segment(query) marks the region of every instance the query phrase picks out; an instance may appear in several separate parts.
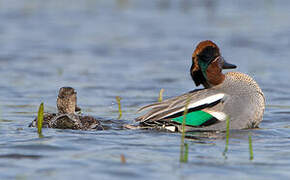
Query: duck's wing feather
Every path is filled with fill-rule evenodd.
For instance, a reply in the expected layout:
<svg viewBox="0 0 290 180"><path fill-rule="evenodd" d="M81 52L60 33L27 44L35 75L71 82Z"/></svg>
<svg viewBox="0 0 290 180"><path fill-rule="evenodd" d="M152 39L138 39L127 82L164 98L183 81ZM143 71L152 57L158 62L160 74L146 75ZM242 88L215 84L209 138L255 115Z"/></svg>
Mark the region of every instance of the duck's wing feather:
<svg viewBox="0 0 290 180"><path fill-rule="evenodd" d="M157 108L163 109L168 107L169 104L171 108L172 107L176 106L181 102L179 101L186 100L187 100L189 95L192 94L196 94L200 91L207 90L205 89L198 89L191 91L180 96L175 97L165 100L161 102L153 103L142 107L136 112L139 113L145 110Z"/></svg>
<svg viewBox="0 0 290 180"><path fill-rule="evenodd" d="M171 119L179 124L181 120L185 109L188 102L188 108L189 116L192 121L188 123L191 125L197 125L204 124L207 120L212 119L205 115L209 115L219 120L225 120L226 115L221 112L215 110L215 111L209 110L215 108L212 108L226 99L227 95L216 90L210 89L205 89L201 90L187 93L180 96L165 100L165 101L148 105L143 107L139 111L147 109L151 109L147 113L137 118L136 121L144 122L147 121L156 121L164 119Z"/></svg>

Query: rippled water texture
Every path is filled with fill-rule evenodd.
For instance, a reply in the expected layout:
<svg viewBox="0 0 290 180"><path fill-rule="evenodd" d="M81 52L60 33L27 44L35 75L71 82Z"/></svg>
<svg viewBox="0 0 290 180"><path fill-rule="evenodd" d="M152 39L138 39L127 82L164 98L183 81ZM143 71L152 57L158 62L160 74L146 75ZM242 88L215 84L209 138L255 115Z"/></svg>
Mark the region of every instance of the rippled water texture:
<svg viewBox="0 0 290 180"><path fill-rule="evenodd" d="M144 1L122 0L111 1L107 0L52 0L48 1L28 0L1 0L0 5L0 163L0 179L77 179L210 179L289 179L290 155L290 86L289 82L290 32L290 2L278 0L245 1L207 0L190 1L184 0L173 1L165 0ZM118 114L115 96L122 96L123 122L133 123L138 107L157 100L159 89L165 88L164 98L175 96L196 88L189 75L189 69L191 62L191 54L197 42L210 38L219 45L225 59L239 66L237 70L251 75L256 79L265 93L267 105L263 121L259 129L230 132L229 149L225 158L222 154L225 147L224 135L206 136L194 133L195 138L185 140L189 145L189 163L179 164L180 134L163 132L136 130L80 131L47 129L43 130L44 138L39 138L35 129L27 127L35 116L40 101L45 103L45 111L55 112L55 102L58 89L62 86L72 86L77 90L79 104L86 114L113 120L117 120ZM249 161L248 140L249 131L253 137L254 160ZM120 157L123 153L127 162L122 165Z"/></svg>

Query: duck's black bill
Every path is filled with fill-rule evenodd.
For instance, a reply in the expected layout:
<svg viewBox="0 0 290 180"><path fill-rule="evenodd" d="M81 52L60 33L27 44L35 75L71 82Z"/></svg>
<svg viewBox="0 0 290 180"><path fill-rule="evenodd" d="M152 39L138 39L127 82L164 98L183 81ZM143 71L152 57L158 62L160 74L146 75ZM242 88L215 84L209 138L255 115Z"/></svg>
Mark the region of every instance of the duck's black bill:
<svg viewBox="0 0 290 180"><path fill-rule="evenodd" d="M224 63L222 67L224 69L233 69L237 68L237 66L233 64L231 64L227 62L224 60Z"/></svg>

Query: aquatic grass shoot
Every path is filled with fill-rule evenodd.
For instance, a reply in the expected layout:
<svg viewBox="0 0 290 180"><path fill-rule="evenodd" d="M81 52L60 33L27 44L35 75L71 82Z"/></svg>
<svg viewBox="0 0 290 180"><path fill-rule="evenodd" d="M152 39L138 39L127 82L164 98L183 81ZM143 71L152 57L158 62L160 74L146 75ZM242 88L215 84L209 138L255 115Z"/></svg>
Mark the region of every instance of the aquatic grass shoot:
<svg viewBox="0 0 290 180"><path fill-rule="evenodd" d="M162 102L163 101L163 97L164 89L162 88L159 93L159 95L158 102Z"/></svg>
<svg viewBox="0 0 290 180"><path fill-rule="evenodd" d="M185 150L185 152L183 158L184 156L184 162L188 162L188 151L189 147L187 143L184 144Z"/></svg>
<svg viewBox="0 0 290 180"><path fill-rule="evenodd" d="M124 154L122 154L120 155L121 163L124 164L126 163L126 159Z"/></svg>
<svg viewBox="0 0 290 180"><path fill-rule="evenodd" d="M185 135L185 128L186 120L186 116L188 112L188 108L190 100L190 99L189 97L186 103L184 113L183 115L182 130L181 142L180 149L180 162L186 163L188 160L188 144L184 143ZM184 149L185 147L185 151L184 153Z"/></svg>
<svg viewBox="0 0 290 180"><path fill-rule="evenodd" d="M228 150L229 138L229 124L230 118L228 115L226 122L226 145L224 150L223 155L225 158L226 160L227 158L226 154Z"/></svg>
<svg viewBox="0 0 290 180"><path fill-rule="evenodd" d="M252 140L251 133L248 134L249 149L249 155L250 155L249 159L252 160L254 159L253 151Z"/></svg>
<svg viewBox="0 0 290 180"><path fill-rule="evenodd" d="M121 97L117 96L116 95L116 100L118 104L118 107L119 115L118 119L121 119L122 115L121 104Z"/></svg>
<svg viewBox="0 0 290 180"><path fill-rule="evenodd" d="M42 127L44 116L44 107L43 102L42 102L39 107L37 119L37 127L39 136L42 136Z"/></svg>

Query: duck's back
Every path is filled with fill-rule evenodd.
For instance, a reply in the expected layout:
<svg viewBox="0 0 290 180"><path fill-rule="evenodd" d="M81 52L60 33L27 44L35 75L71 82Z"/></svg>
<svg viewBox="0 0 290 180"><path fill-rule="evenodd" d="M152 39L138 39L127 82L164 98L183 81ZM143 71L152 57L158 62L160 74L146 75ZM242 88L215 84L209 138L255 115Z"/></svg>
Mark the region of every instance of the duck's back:
<svg viewBox="0 0 290 180"><path fill-rule="evenodd" d="M225 75L225 80L220 84L211 88L193 91L177 97L171 98L161 102L152 104L143 107L138 111L149 109L149 111L135 120L141 122L141 126L161 125L164 126L176 126L180 132L182 126L178 126L183 118L183 112L186 105L188 102L188 107L190 112L187 118L188 122L186 129L186 131L204 130L226 130L226 119L230 117L230 129L240 129L257 127L262 120L265 104L264 95L256 82L248 75L236 72L231 72L226 74ZM209 117L204 117L204 114L211 116Z"/></svg>

